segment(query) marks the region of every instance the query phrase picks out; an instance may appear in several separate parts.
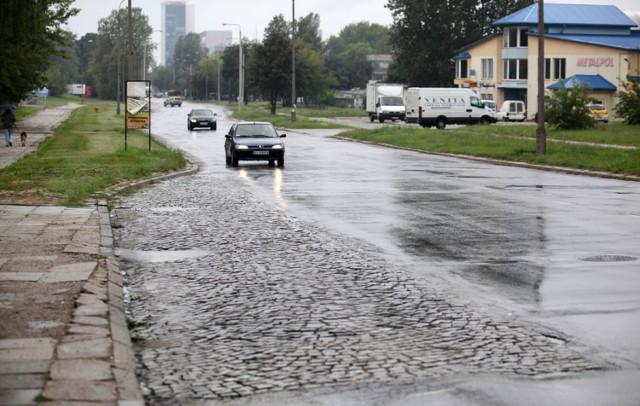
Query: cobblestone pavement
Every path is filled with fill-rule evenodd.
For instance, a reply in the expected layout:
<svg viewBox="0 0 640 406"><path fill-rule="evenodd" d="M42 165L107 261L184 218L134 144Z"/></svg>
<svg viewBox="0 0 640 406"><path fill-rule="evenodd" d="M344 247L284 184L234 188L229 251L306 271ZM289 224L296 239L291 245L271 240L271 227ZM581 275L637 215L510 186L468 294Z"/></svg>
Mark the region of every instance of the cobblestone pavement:
<svg viewBox="0 0 640 406"><path fill-rule="evenodd" d="M141 363L140 377L150 404L167 405L209 402L258 394L342 385L416 381L420 379L475 374L530 376L597 369L601 367L573 352L564 342L507 321L493 319L422 281L415 280L409 272L380 258L374 248L298 219L256 199L237 178L201 174L168 181L124 198L112 215L118 256L129 281L129 313L135 325L131 335L138 338L137 354Z"/></svg>

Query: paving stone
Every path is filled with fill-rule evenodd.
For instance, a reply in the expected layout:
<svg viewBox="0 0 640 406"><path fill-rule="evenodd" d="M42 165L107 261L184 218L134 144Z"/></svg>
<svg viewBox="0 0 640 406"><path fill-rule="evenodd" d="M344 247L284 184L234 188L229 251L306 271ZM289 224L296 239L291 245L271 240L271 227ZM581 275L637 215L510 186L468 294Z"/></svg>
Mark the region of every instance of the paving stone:
<svg viewBox="0 0 640 406"><path fill-rule="evenodd" d="M93 359L72 359L68 360L57 360L52 364L51 371L51 378L54 380L81 380L96 381L107 380L112 378L110 362Z"/></svg>
<svg viewBox="0 0 640 406"><path fill-rule="evenodd" d="M111 354L111 340L107 338L101 338L99 339L95 339L73 342L69 342L61 343L57 348L57 355L59 359L86 358L108 358Z"/></svg>
<svg viewBox="0 0 640 406"><path fill-rule="evenodd" d="M82 401L86 402L101 401L108 401L115 402L116 398L116 388L114 382L101 382L81 380L67 380L63 381L55 380L46 383L43 395L49 398L59 401L67 400L72 401Z"/></svg>
<svg viewBox="0 0 640 406"><path fill-rule="evenodd" d="M415 278L411 271L388 262L364 243L338 235L288 216L274 207L254 199L231 179L200 176L164 182L125 198L114 213L122 227L113 230L124 278L127 316L135 323L131 334L141 336L148 345L140 346L137 354L144 372L141 378L152 399L160 404L176 404L185 397L226 399L290 389L436 378L464 374L543 375L557 371L578 372L598 367L561 344L531 345L546 341L541 334L510 323L495 320ZM111 310L112 325L123 326L124 312Z"/></svg>

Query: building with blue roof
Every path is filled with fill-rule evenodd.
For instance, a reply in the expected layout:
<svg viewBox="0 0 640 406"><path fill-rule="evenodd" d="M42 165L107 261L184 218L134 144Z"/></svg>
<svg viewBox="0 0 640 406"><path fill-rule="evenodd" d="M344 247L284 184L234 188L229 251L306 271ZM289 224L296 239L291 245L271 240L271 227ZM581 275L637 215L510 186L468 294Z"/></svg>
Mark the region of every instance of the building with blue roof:
<svg viewBox="0 0 640 406"><path fill-rule="evenodd" d="M623 80L640 78L640 30L637 24L616 6L604 5L553 4L544 5L545 73L545 87L551 91L562 86L584 85L589 89L591 96L605 104L611 110L617 102L617 92ZM538 3L494 21L498 32L459 50L453 59L456 66L455 84L460 87L474 88L482 99L495 100L498 106L509 100L523 100L527 107L527 116L532 119L536 113L538 78Z"/></svg>

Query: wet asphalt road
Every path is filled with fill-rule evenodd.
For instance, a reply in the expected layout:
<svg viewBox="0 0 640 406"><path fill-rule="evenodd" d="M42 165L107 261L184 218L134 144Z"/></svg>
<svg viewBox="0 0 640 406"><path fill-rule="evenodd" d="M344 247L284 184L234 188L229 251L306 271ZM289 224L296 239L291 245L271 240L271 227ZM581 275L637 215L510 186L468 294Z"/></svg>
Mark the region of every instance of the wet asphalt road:
<svg viewBox="0 0 640 406"><path fill-rule="evenodd" d="M217 131L186 131L187 102L180 108L164 108L154 99L153 132L174 146L185 150L199 161L203 170L196 176L174 180L127 198L115 212L119 253L131 279L131 314L145 343L139 348L149 397L160 404L234 403L233 398L243 396L236 404L265 404L424 404L517 404L534 404L542 398L550 405L563 398L563 404L634 404L638 397L639 328L640 184L481 164L468 161L369 146L328 138L330 131L287 132L287 163L284 170L248 162L235 169L224 165L223 136L231 123L221 116ZM546 376L560 372L582 373L554 380L523 380L518 376Z"/></svg>

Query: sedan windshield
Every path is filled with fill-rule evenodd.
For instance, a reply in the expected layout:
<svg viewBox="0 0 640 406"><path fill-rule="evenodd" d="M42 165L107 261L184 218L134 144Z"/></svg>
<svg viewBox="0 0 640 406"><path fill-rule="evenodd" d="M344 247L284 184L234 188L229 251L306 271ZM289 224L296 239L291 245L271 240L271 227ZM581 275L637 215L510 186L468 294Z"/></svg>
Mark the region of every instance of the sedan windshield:
<svg viewBox="0 0 640 406"><path fill-rule="evenodd" d="M200 116L198 117L207 116L212 116L214 115L212 111L210 110L193 110L192 112L192 116Z"/></svg>
<svg viewBox="0 0 640 406"><path fill-rule="evenodd" d="M253 137L272 138L276 138L277 134L275 130L271 125L259 124L243 124L238 126L236 132L236 137Z"/></svg>

